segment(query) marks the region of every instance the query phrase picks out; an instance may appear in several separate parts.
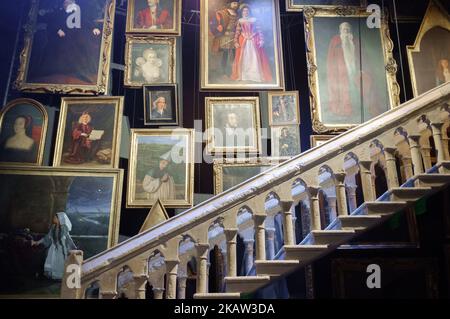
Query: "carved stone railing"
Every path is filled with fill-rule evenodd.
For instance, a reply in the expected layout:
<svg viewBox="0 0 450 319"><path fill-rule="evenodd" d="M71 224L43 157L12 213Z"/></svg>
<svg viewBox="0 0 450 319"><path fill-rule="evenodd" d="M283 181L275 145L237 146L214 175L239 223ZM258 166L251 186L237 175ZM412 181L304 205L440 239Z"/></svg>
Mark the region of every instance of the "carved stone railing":
<svg viewBox="0 0 450 319"><path fill-rule="evenodd" d="M308 222L307 231L317 231L325 228L323 216L327 214L331 218L348 215L356 207L355 190L357 186L355 175L359 173L364 202L373 202L377 196L375 188L375 165L379 165L385 173L388 189L398 187L401 180L420 174L432 166L430 137L434 142L437 163L449 160L447 132L450 116L450 83L447 83L382 115L340 135L325 143L275 167L195 207L84 262L79 252L73 252L65 265L76 264L81 265L81 287L71 289L65 285L68 277L63 279L62 298L86 298L89 291L99 289L99 298L118 298L121 288L118 281L126 272L129 278L126 289L129 298L145 298L147 283L152 286L155 298L175 298L184 298L187 274L186 267L191 258L196 258L197 294L208 294L208 282L209 252L216 244L226 253L225 264L227 278L234 278L238 276L237 261L237 235L242 238L246 247L248 268L252 266L254 248L256 262L274 259L274 253L270 248L273 232L274 217L278 216L283 225L283 241L285 246L292 246L297 244L300 230L295 227L295 218L301 218ZM320 212L320 196L325 196L328 203L327 212ZM302 216L294 216L294 207L299 204L303 205ZM400 160L401 174L396 169Z"/></svg>

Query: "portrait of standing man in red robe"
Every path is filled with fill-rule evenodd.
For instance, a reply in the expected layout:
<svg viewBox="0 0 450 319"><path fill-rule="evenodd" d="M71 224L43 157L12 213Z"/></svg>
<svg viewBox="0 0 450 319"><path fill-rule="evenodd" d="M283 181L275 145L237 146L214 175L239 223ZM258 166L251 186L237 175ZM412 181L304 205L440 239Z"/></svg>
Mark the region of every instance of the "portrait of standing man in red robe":
<svg viewBox="0 0 450 319"><path fill-rule="evenodd" d="M163 29L174 29L173 21L172 17L168 8L162 7L159 0L140 0L142 1L137 1L136 5L140 4L141 6L145 5L139 2L146 2L145 7L144 9L139 10L135 18L135 28L154 30ZM168 2L172 2L172 6L174 6L174 1L165 1Z"/></svg>

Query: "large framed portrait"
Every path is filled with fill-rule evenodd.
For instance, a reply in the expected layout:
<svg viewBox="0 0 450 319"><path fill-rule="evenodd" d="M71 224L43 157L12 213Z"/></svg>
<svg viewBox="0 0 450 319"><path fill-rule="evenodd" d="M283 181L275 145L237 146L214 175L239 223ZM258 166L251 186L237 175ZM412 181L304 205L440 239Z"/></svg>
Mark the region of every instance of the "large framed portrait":
<svg viewBox="0 0 450 319"><path fill-rule="evenodd" d="M64 266L70 250L81 250L87 260L118 243L123 171L118 169L94 170L41 167L29 168L17 167L0 168L0 231L0 270L2 274L0 281L0 297L52 298L59 297L61 282L65 270Z"/></svg>
<svg viewBox="0 0 450 319"><path fill-rule="evenodd" d="M272 167L281 163L285 160L273 157L269 158L226 158L214 160L214 184L215 196L234 187L266 171Z"/></svg>
<svg viewBox="0 0 450 319"><path fill-rule="evenodd" d="M129 163L127 195L127 208L143 208L152 207L159 198L165 208L190 208L193 204L194 164L194 131L190 129L136 129L131 131L131 151Z"/></svg>
<svg viewBox="0 0 450 319"><path fill-rule="evenodd" d="M269 118L269 125L289 125L300 124L299 101L299 95L297 90L292 92L269 92L268 96Z"/></svg>
<svg viewBox="0 0 450 319"><path fill-rule="evenodd" d="M279 90L284 89L284 77L279 5L279 0L252 0L238 1L216 0L201 0L201 85L201 89L222 90Z"/></svg>
<svg viewBox="0 0 450 319"><path fill-rule="evenodd" d="M289 11L304 11L307 7L328 8L332 8L338 6L359 6L363 7L367 6L367 0L286 0L286 9L289 13Z"/></svg>
<svg viewBox="0 0 450 319"><path fill-rule="evenodd" d="M414 96L418 96L440 85L450 81L450 15L435 1L430 1L430 3L416 38L414 45L407 46L408 59Z"/></svg>
<svg viewBox="0 0 450 319"><path fill-rule="evenodd" d="M12 165L39 166L43 164L43 158L46 139L48 120L47 112L42 104L32 99L17 99L8 103L0 112L0 165Z"/></svg>
<svg viewBox="0 0 450 319"><path fill-rule="evenodd" d="M177 85L173 84L174 85L160 85L144 86L143 93L144 91L144 124L151 126L178 125L178 114Z"/></svg>
<svg viewBox="0 0 450 319"><path fill-rule="evenodd" d="M16 87L20 90L30 92L70 94L90 94L94 95L106 93L109 83L110 64L115 6L115 0L78 0L56 1L32 0L24 37L24 47L20 56L20 65L16 82Z"/></svg>
<svg viewBox="0 0 450 319"><path fill-rule="evenodd" d="M206 123L207 133L206 153L211 154L242 153L255 153L259 154L261 151L261 137L260 122L259 101L259 97L209 97L205 100L207 124Z"/></svg>
<svg viewBox="0 0 450 319"><path fill-rule="evenodd" d="M182 0L128 0L127 19L126 33L145 33L159 35L174 35L179 36L181 33L181 12Z"/></svg>
<svg viewBox="0 0 450 319"><path fill-rule="evenodd" d="M123 107L123 97L103 97L87 98L62 98L55 152L53 166L95 168L117 168L119 164L121 131Z"/></svg>
<svg viewBox="0 0 450 319"><path fill-rule="evenodd" d="M141 87L145 85L176 83L176 38L156 38L148 36L143 36L127 35L125 55L125 62L126 60L124 83L128 87Z"/></svg>
<svg viewBox="0 0 450 319"><path fill-rule="evenodd" d="M305 29L307 41L307 56L309 71L310 100L313 126L313 130L318 134L340 132L365 122L385 112L399 104L400 87L396 80L397 64L393 57L393 43L390 38L387 20L383 16L380 28L369 28L367 24L368 13L363 9L352 7L340 8L326 9L309 9L305 15Z"/></svg>
<svg viewBox="0 0 450 319"><path fill-rule="evenodd" d="M300 130L298 125L294 125L290 126L275 126L271 127L271 142L272 156L277 157L286 158L290 158L300 154L301 153Z"/></svg>

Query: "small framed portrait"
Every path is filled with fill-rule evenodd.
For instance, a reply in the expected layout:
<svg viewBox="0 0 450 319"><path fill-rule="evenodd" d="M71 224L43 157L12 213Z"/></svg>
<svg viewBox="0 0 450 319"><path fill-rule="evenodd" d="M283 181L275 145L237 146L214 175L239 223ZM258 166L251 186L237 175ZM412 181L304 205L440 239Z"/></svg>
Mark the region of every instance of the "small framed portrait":
<svg viewBox="0 0 450 319"><path fill-rule="evenodd" d="M145 85L160 84L172 84L176 82L176 38L157 38L146 36L137 36L127 35L125 57L126 64L125 67L125 75L124 84L128 87L141 87Z"/></svg>
<svg viewBox="0 0 450 319"><path fill-rule="evenodd" d="M119 163L121 130L123 107L123 97L97 97L93 98L63 98L62 100L53 166L95 168L117 168Z"/></svg>
<svg viewBox="0 0 450 319"><path fill-rule="evenodd" d="M188 129L136 129L131 131L131 150L129 164L127 191L127 208L149 208L159 199L165 208L190 208L193 204L194 164L194 130Z"/></svg>
<svg viewBox="0 0 450 319"><path fill-rule="evenodd" d="M31 4L27 22L25 28L24 45L20 55L20 64L15 85L17 89L27 92L96 95L108 92L112 43L116 0L60 0L56 1L40 0L30 0Z"/></svg>
<svg viewBox="0 0 450 319"><path fill-rule="evenodd" d="M144 91L144 124L151 126L178 125L178 115L177 84L172 85L144 86L143 93Z"/></svg>
<svg viewBox="0 0 450 319"><path fill-rule="evenodd" d="M289 11L303 11L306 7L325 8L335 8L338 6L346 7L347 6L367 6L367 0L286 0L286 9L289 13Z"/></svg>
<svg viewBox="0 0 450 319"><path fill-rule="evenodd" d="M287 125L300 124L299 101L299 97L298 90L294 92L269 92L268 96L269 114L269 125Z"/></svg>
<svg viewBox="0 0 450 319"><path fill-rule="evenodd" d="M281 126L271 127L271 140L272 156L277 157L292 157L301 154L300 132L298 124L293 126Z"/></svg>
<svg viewBox="0 0 450 319"><path fill-rule="evenodd" d="M407 46L408 59L414 95L416 97L438 86L450 81L450 16L442 6L436 1L430 1L427 11L423 20L414 44L415 45Z"/></svg>
<svg viewBox="0 0 450 319"><path fill-rule="evenodd" d="M310 139L311 148L313 148L324 144L329 140L337 136L335 135L312 135L311 134Z"/></svg>
<svg viewBox="0 0 450 319"><path fill-rule="evenodd" d="M230 158L216 159L213 164L214 170L214 184L215 194L217 195L234 187L261 173L265 172L272 167L282 163L286 159L278 159L274 157L269 158Z"/></svg>
<svg viewBox="0 0 450 319"><path fill-rule="evenodd" d="M179 36L181 33L181 10L182 0L128 0L127 21L126 33L142 33L160 35L172 35Z"/></svg>
<svg viewBox="0 0 450 319"><path fill-rule="evenodd" d="M46 137L48 121L47 113L43 105L36 101L31 99L16 99L7 104L0 112L0 165L12 165L39 166L43 164L43 159Z"/></svg>
<svg viewBox="0 0 450 319"><path fill-rule="evenodd" d="M0 270L3 275L0 286L0 298L59 298L61 283L65 270L65 262L71 249L83 251L84 258L88 259L117 244L119 235L120 213L122 194L123 170L115 169L104 169L100 170L44 167L25 167L0 167L0 206L8 209L0 209Z"/></svg>
<svg viewBox="0 0 450 319"><path fill-rule="evenodd" d="M215 97L207 97L206 102L207 132L207 141L206 150L208 154L243 153L254 153L259 154L261 151L261 139L260 122L259 101L259 97L239 97L235 98Z"/></svg>

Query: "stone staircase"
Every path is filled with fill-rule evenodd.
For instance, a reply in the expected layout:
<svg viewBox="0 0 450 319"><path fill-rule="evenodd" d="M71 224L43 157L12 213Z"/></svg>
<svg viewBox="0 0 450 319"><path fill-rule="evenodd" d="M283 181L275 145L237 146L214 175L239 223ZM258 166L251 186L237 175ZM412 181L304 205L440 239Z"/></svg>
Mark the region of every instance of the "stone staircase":
<svg viewBox="0 0 450 319"><path fill-rule="evenodd" d="M281 164L191 209L88 260L83 260L82 252L73 251L67 261L66 266L75 264L81 267L81 287L69 288L64 278L61 293L62 298L85 298L97 290L98 298L116 298L124 291L128 298L144 299L148 284L152 287L155 298L184 299L186 295L187 266L195 258L196 290L195 299L233 299L260 289L329 253L368 230L388 220L392 215L405 210L420 199L439 191L450 183L449 141L447 133L450 123L450 83L447 83L337 137L322 145ZM217 246L225 256L223 293L208 292L209 254ZM245 265L247 276L238 276L237 253L237 236L244 241L246 250ZM273 248L274 220L281 220L283 247L277 254ZM376 165L382 167L386 180L386 192L381 196L376 195ZM357 187L362 189L363 204L356 208L355 196L350 192ZM298 229L295 222L297 217L305 221L306 229ZM320 201L325 196L328 205L327 211L321 208ZM125 273L129 279L126 285L119 285ZM299 215L294 212L297 205L304 207ZM323 224L325 214L331 222ZM295 240L301 232L301 242ZM357 175L361 183L355 183Z"/></svg>

